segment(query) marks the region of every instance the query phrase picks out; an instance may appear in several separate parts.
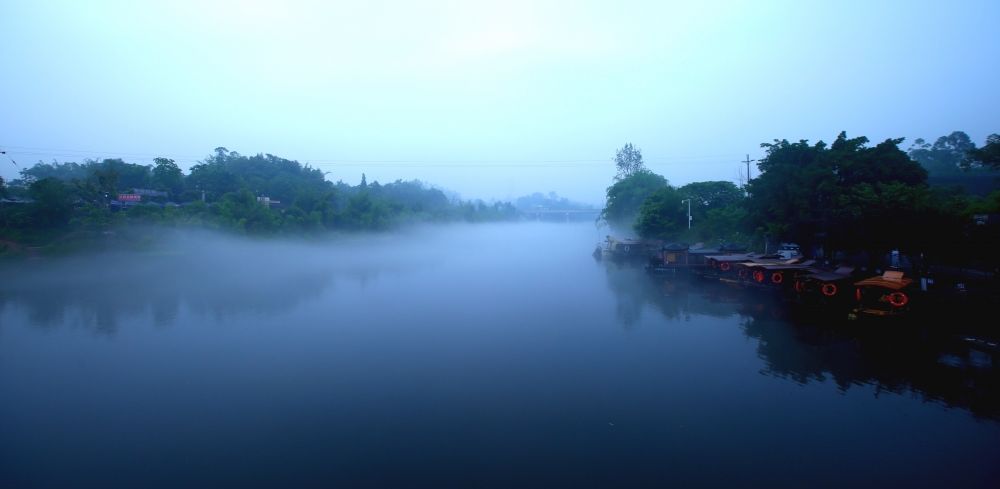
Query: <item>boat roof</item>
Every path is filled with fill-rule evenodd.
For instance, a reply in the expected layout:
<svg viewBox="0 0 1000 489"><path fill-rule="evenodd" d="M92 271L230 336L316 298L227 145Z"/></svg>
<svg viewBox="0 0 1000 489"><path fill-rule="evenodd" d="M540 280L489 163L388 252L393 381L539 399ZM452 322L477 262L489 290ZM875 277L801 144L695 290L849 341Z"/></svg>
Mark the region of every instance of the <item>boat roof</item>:
<svg viewBox="0 0 1000 489"><path fill-rule="evenodd" d="M759 264L754 266L761 268L765 270L792 270L807 269L811 267L812 263L803 263L799 264L789 263L781 263L777 264Z"/></svg>
<svg viewBox="0 0 1000 489"><path fill-rule="evenodd" d="M715 255L705 256L709 259L714 259L717 261L739 261L752 260L757 257L752 253L748 254L744 253L745 254L719 255Z"/></svg>
<svg viewBox="0 0 1000 489"><path fill-rule="evenodd" d="M820 271L806 276L806 278L814 279L827 282L841 280L849 278L856 268L849 266L842 266L833 271Z"/></svg>
<svg viewBox="0 0 1000 489"><path fill-rule="evenodd" d="M743 264L746 266L759 267L768 270L791 269L801 269L811 267L815 262L815 260L809 260L798 263L799 258L791 258L793 259L768 261L758 261L751 263Z"/></svg>
<svg viewBox="0 0 1000 489"><path fill-rule="evenodd" d="M911 284L913 280L909 278L905 278L903 272L899 271L885 271L882 276L868 278L855 283L856 286L876 286L886 288L893 290L899 290Z"/></svg>

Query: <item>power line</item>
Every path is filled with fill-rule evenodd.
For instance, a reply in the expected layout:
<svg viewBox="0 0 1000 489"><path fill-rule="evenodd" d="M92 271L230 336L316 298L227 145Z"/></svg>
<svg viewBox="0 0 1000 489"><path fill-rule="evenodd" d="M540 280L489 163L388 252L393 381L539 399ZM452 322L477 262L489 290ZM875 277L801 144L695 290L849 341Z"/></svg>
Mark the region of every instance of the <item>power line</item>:
<svg viewBox="0 0 1000 489"><path fill-rule="evenodd" d="M462 159L360 159L338 158L304 158L294 161L301 161L312 166L337 166L352 167L363 166L429 168L433 167L446 168L529 168L533 167L546 168L583 167L604 167L613 161L609 158L589 159L481 159L474 158ZM5 148L15 149L18 154L39 158L64 159L86 158L93 159L100 157L140 158L149 159L160 157L169 158L181 163L198 163L210 156L177 155L59 148L50 148L12 145ZM647 166L660 167L681 163L712 164L725 164L728 155L692 155L688 156L657 156L646 158L648 162Z"/></svg>
<svg viewBox="0 0 1000 489"><path fill-rule="evenodd" d="M453 165L457 166L472 165L564 165L575 166L594 165L604 166L613 162L609 159L536 160L500 159L489 160L475 159L441 160L409 159L381 160L349 159L323 159L301 158L303 162L315 164L338 164L349 165L364 164L387 165ZM44 151L17 151L22 155L44 156L62 158L79 158L83 156L79 154ZM657 158L652 160L662 163L651 163L652 166L673 163L678 163L701 158L710 158L717 159L718 157L677 157L673 158ZM144 155L150 158L157 157L167 157L176 161L199 161L206 158L196 157L160 154L158 155ZM124 153L102 152L104 153L93 152L105 157L136 156Z"/></svg>
<svg viewBox="0 0 1000 489"><path fill-rule="evenodd" d="M14 159L8 155L7 154L7 152L3 150L0 150L0 154L7 156L7 158L13 163L15 167L19 167Z"/></svg>

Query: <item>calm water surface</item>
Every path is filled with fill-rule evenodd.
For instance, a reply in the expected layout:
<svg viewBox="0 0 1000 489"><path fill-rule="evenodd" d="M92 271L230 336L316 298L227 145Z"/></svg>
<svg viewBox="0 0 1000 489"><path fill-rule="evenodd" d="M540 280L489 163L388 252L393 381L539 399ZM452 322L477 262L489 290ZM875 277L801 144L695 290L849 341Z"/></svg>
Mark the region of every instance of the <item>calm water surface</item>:
<svg viewBox="0 0 1000 489"><path fill-rule="evenodd" d="M786 307L758 295L678 278L652 280L639 270L594 261L591 254L600 232L587 223L456 226L326 244L249 243L202 236L178 240L175 253L33 263L0 271L0 487L534 487L803 486L997 487L1000 483L1000 384L991 355L933 330L876 332L814 316L789 314Z"/></svg>

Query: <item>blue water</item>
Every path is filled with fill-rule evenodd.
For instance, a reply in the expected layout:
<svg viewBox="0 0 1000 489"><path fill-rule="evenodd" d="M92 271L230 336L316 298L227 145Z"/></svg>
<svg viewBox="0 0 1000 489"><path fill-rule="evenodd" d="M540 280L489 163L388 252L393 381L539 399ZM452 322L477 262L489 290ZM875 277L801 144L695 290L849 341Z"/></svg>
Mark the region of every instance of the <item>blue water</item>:
<svg viewBox="0 0 1000 489"><path fill-rule="evenodd" d="M764 296L682 278L651 279L639 269L595 261L590 254L601 233L591 224L527 224L433 227L390 236L342 238L328 243L243 242L209 236L178 238L170 253L102 256L8 266L0 290L0 487L691 487L700 486L839 487L1000 487L1000 387L993 357L935 329L872 331L814 315L790 315L785 305Z"/></svg>

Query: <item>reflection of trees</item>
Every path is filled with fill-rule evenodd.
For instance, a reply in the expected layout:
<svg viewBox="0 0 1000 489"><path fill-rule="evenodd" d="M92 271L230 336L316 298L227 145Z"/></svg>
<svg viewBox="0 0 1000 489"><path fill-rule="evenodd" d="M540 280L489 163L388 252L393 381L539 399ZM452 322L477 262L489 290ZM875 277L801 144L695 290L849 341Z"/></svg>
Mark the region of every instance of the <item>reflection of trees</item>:
<svg viewBox="0 0 1000 489"><path fill-rule="evenodd" d="M932 333L913 324L900 328L873 329L872 325L824 324L765 314L750 314L744 323L745 334L759 340L758 352L766 364L764 373L804 384L831 379L843 392L855 385L873 385L878 391L900 394L915 393L927 400L967 410L980 417L1000 418L1000 378L988 354L971 348L969 343L949 334Z"/></svg>
<svg viewBox="0 0 1000 489"><path fill-rule="evenodd" d="M285 312L306 301L316 299L338 279L365 282L392 268L367 265L354 267L349 264L315 264L306 259L268 256L240 257L214 257L194 260L178 257L131 257L82 261L19 264L4 275L19 278L0 283L0 308L15 306L24 310L28 323L35 327L50 328L66 325L83 327L106 334L112 334L131 320L148 321L161 328L176 323L182 307L197 314L224 318L237 317L244 314L269 315Z"/></svg>
<svg viewBox="0 0 1000 489"><path fill-rule="evenodd" d="M994 367L995 359L962 339L961 330L944 329L948 323L940 318L891 326L883 322L858 324L846 321L846 314L799 308L763 291L747 291L716 283L703 281L680 274L663 278L649 278L641 269L612 267L607 270L608 284L617 300L619 318L627 328L636 322L647 304L671 321L697 314L721 317L739 315L745 334L758 341L757 351L765 364L764 373L803 384L832 381L844 392L856 385L873 385L878 393L915 394L929 401L967 410L980 417L1000 419L1000 375ZM953 324L976 324L949 316Z"/></svg>
<svg viewBox="0 0 1000 489"><path fill-rule="evenodd" d="M739 291L728 290L724 288L704 288L697 279L684 272L664 277L650 277L640 268L632 266L609 264L606 269L607 282L617 301L616 310L619 319L625 327L631 327L641 316L643 308L650 306L668 319L689 319L692 314L723 317L735 314L740 303Z"/></svg>

